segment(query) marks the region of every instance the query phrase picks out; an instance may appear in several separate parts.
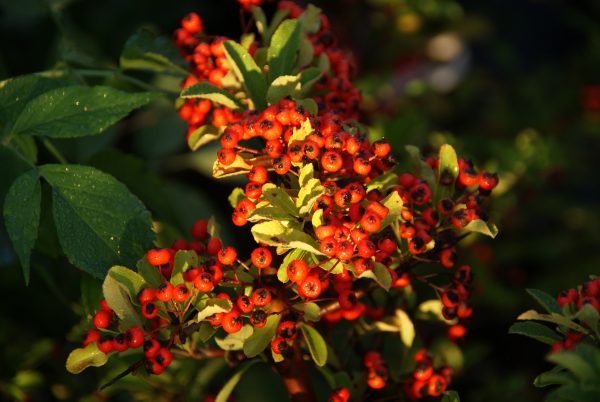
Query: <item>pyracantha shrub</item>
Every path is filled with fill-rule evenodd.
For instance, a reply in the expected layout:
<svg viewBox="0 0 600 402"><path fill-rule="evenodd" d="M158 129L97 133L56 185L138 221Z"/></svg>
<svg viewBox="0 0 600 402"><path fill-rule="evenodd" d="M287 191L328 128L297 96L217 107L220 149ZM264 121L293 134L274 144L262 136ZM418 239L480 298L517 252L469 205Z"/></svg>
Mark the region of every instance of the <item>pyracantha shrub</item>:
<svg viewBox="0 0 600 402"><path fill-rule="evenodd" d="M540 290L530 289L528 291L544 309L542 313L532 310L522 313L518 318L519 322L512 325L509 332L527 336L549 345L547 360L555 365L552 369L539 375L534 382L536 387L558 386L546 396L546 401L577 401L588 402L597 401L600 397L600 340L600 278L592 277L577 288L564 289L555 298Z"/></svg>
<svg viewBox="0 0 600 402"><path fill-rule="evenodd" d="M392 149L384 139L372 140L367 128L359 122L360 93L351 81L354 69L349 57L338 47L327 17L311 4L305 9L289 1L280 1L270 23L255 1L242 1L242 6L256 23L256 33L245 33L239 41L205 32L201 16L192 13L184 17L173 39L190 68L176 106L182 119L188 122L187 141L193 151L213 141L218 142L213 169L213 177L246 176L247 183L230 194L232 224L250 231L256 243L247 256L237 246L222 243L215 219L193 222L190 238L175 241L171 246L147 251L135 269L112 267L103 284L104 300L94 316L83 348L73 352L66 366L75 373L90 365L103 365L110 354L131 353L139 358L127 371L158 375L180 359L226 358L241 374L258 359L268 363L280 374L293 401L311 401L315 399L306 370L309 355L331 387L330 401L366 400L388 397L406 400L443 397L456 400L457 394L448 390L455 367L442 350L457 347L466 334L473 275L472 268L460 262L458 242L473 231L495 237L496 227L490 223L485 205L498 181L497 175L475 169L474 163L459 157L450 145L443 145L436 156L423 158L416 148ZM422 338L416 335L422 321L435 334ZM234 387L223 387L216 400L225 401Z"/></svg>

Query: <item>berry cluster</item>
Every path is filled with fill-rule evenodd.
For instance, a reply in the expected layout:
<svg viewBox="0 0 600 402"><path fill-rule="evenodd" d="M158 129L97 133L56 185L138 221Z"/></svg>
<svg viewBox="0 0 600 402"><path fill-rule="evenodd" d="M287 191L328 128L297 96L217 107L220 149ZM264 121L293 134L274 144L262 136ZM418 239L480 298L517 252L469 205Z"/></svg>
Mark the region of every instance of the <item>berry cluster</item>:
<svg viewBox="0 0 600 402"><path fill-rule="evenodd" d="M575 315L586 305L592 306L596 311L600 312L600 278L596 278L587 281L577 288L573 288L561 291L556 299L558 303L563 309L568 310L570 314ZM574 329L568 329L564 334L564 339L556 342L552 346L552 352L558 352L564 350L573 350L577 344L584 340L586 334L579 332Z"/></svg>
<svg viewBox="0 0 600 402"><path fill-rule="evenodd" d="M439 397L447 388L450 382L452 374L452 369L448 367L444 366L435 371L433 365L433 359L426 350L423 349L416 352L414 358L417 367L413 370L412 377L404 385L404 390L407 396L411 400L416 400L424 398L428 396L433 397Z"/></svg>

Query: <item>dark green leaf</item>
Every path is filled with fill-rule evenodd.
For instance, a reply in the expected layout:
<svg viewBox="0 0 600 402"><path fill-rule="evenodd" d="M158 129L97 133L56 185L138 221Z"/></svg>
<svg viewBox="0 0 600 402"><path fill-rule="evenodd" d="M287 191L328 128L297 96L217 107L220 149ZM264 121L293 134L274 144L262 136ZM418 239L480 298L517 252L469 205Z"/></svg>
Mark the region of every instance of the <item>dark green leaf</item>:
<svg viewBox="0 0 600 402"><path fill-rule="evenodd" d="M597 334L598 334L598 327L600 320L600 314L593 305L589 304L584 304L580 310L576 313L574 318L577 319Z"/></svg>
<svg viewBox="0 0 600 402"><path fill-rule="evenodd" d="M267 29L267 20L263 10L259 7L255 6L251 6L251 11L256 23L257 31L264 37L265 32Z"/></svg>
<svg viewBox="0 0 600 402"><path fill-rule="evenodd" d="M288 75L280 76L273 80L267 91L267 99L268 103L272 104L276 104L282 99L289 96L292 96L299 92L301 87L300 80L300 76Z"/></svg>
<svg viewBox="0 0 600 402"><path fill-rule="evenodd" d="M321 9L311 4L309 4L304 12L299 16L298 20L302 26L305 31L311 33L315 33L319 30L321 25L320 20Z"/></svg>
<svg viewBox="0 0 600 402"><path fill-rule="evenodd" d="M41 189L38 172L35 170L30 170L17 178L13 183L5 197L3 213L5 226L22 266L25 281L28 285L30 274L30 256L38 235L38 231L40 219Z"/></svg>
<svg viewBox="0 0 600 402"><path fill-rule="evenodd" d="M388 171L378 176L372 180L364 187L367 192L374 190L378 190L384 193L390 188L398 184L398 175L392 171Z"/></svg>
<svg viewBox="0 0 600 402"><path fill-rule="evenodd" d="M107 275L103 283L102 290L107 303L120 319L121 323L124 327L137 326L141 326L143 325L140 317L133 305L130 298L128 289L116 279L109 275Z"/></svg>
<svg viewBox="0 0 600 402"><path fill-rule="evenodd" d="M535 289L530 288L525 290L548 312L553 313L562 314L562 310L556 299L547 293L543 291Z"/></svg>
<svg viewBox="0 0 600 402"><path fill-rule="evenodd" d="M421 155L420 151L417 147L410 145L406 145L405 149L410 156L412 160L412 167L417 176L423 179L427 182L431 189L435 189L436 181L435 175L432 168L424 161Z"/></svg>
<svg viewBox="0 0 600 402"><path fill-rule="evenodd" d="M147 29L142 29L128 39L120 56L120 66L124 69L147 70L157 72L173 72L182 75L188 74L186 68L187 64L176 47L170 39L166 37L159 36Z"/></svg>
<svg viewBox="0 0 600 402"><path fill-rule="evenodd" d="M230 311L232 307L232 304L229 300L217 298L210 299L205 299L198 302L194 304L198 312L196 319L196 323L202 321L215 314Z"/></svg>
<svg viewBox="0 0 600 402"><path fill-rule="evenodd" d="M99 86L95 87L79 86L72 86L63 88L53 89L38 96L27 104L17 119L12 129L12 133L18 135L31 135L61 138L86 136L98 134L125 117L132 111L148 103L157 97L157 93L127 93L109 87Z"/></svg>
<svg viewBox="0 0 600 402"><path fill-rule="evenodd" d="M95 278L90 275L84 274L82 277L80 282L81 296L82 303L85 315L91 318L100 305L100 303L103 297L102 290L102 281Z"/></svg>
<svg viewBox="0 0 600 402"><path fill-rule="evenodd" d="M260 362L256 360L252 360L243 363L239 366L238 370L231 376L227 382L219 392L216 397L215 402L227 402L229 398L235 387L245 372L254 365Z"/></svg>
<svg viewBox="0 0 600 402"><path fill-rule="evenodd" d="M458 392L451 390L449 390L444 392L442 397L441 402L460 402L460 398Z"/></svg>
<svg viewBox="0 0 600 402"><path fill-rule="evenodd" d="M40 168L40 173L52 188L54 221L62 248L72 264L101 279L112 265L133 266L139 257L145 254L146 250L151 247L154 236L151 225L150 215L143 205L124 185L105 173L90 167L75 165L45 165Z"/></svg>
<svg viewBox="0 0 600 402"><path fill-rule="evenodd" d="M276 208L279 208L286 212L292 216L298 216L298 210L294 202L290 196L281 188L276 186L272 183L265 183L262 188L262 196L269 201L272 206Z"/></svg>
<svg viewBox="0 0 600 402"><path fill-rule="evenodd" d="M137 270L144 280L146 282L152 286L150 287L156 288L160 285L162 281L160 277L160 273L158 268L150 264L144 256L143 258L138 261L136 265Z"/></svg>
<svg viewBox="0 0 600 402"><path fill-rule="evenodd" d="M171 274L170 282L175 286L184 283L183 274L188 268L194 267L198 265L198 256L194 250L180 250L176 252L174 260L173 270Z"/></svg>
<svg viewBox="0 0 600 402"><path fill-rule="evenodd" d="M214 102L222 105L234 110L244 108L243 104L231 94L227 91L223 89L206 82L202 82L197 84L186 87L180 94L180 98L190 99L197 98L208 99Z"/></svg>
<svg viewBox="0 0 600 402"><path fill-rule="evenodd" d="M73 374L79 374L89 366L99 367L105 364L108 359L108 355L100 351L97 346L96 341L88 345L84 348L79 348L72 351L69 355L66 362L66 370Z"/></svg>
<svg viewBox="0 0 600 402"><path fill-rule="evenodd" d="M310 67L303 70L300 74L300 81L301 85L300 94L303 95L307 95L310 91L315 83L321 78L322 74L321 69L314 67Z"/></svg>
<svg viewBox="0 0 600 402"><path fill-rule="evenodd" d="M309 349L309 351L313 360L317 366L321 367L325 365L327 361L327 346L323 338L319 332L311 326L307 325L302 325L301 330Z"/></svg>
<svg viewBox="0 0 600 402"><path fill-rule="evenodd" d="M518 320L536 320L550 322L559 325L567 327L581 333L586 333L588 332L585 328L569 319L561 314L553 313L547 314L543 314L539 313L534 310L528 310L517 317Z"/></svg>
<svg viewBox="0 0 600 402"><path fill-rule="evenodd" d="M548 355L547 360L560 366L565 368L573 373L578 379L583 380L594 378L594 369L589 363L575 352L567 351L562 351Z"/></svg>
<svg viewBox="0 0 600 402"><path fill-rule="evenodd" d="M568 372L563 369L559 367L554 367L553 369L546 372L542 373L536 377L533 384L537 387L544 387L552 385L566 384L573 381L572 376Z"/></svg>
<svg viewBox="0 0 600 402"><path fill-rule="evenodd" d="M557 333L546 326L535 322L527 321L525 322L517 322L512 325L509 329L509 333L514 334L518 334L527 336L550 345L561 339Z"/></svg>
<svg viewBox="0 0 600 402"><path fill-rule="evenodd" d="M274 81L278 77L285 75L293 75L293 69L296 63L296 59L299 46L300 34L300 27L297 20L293 19L288 19L281 23L273 35L268 51L267 61L269 65L269 83Z"/></svg>
<svg viewBox="0 0 600 402"><path fill-rule="evenodd" d="M360 278L369 278L375 280L381 287L387 291L389 291L391 284L391 276L387 268L383 264L379 263L375 263L373 270L369 270L364 272L360 275Z"/></svg>
<svg viewBox="0 0 600 402"><path fill-rule="evenodd" d="M303 319L309 321L318 322L320 319L321 310L317 303L311 302L303 302L305 303L300 303L293 305L294 309L304 314L303 315Z"/></svg>
<svg viewBox="0 0 600 402"><path fill-rule="evenodd" d="M280 314L273 314L268 317L265 326L255 329L253 334L244 342L243 349L245 355L250 358L258 355L269 345L274 337L281 318Z"/></svg>
<svg viewBox="0 0 600 402"><path fill-rule="evenodd" d="M266 100L267 84L264 76L254 60L247 50L232 40L224 42L224 47L229 63L239 80L243 82L248 94L254 103L255 109L260 110L264 109L267 105Z"/></svg>
<svg viewBox="0 0 600 402"><path fill-rule="evenodd" d="M5 130L10 129L29 101L41 94L53 89L72 85L67 81L60 79L52 79L35 75L26 75L7 80L0 83L0 116L3 116L0 120L0 134Z"/></svg>

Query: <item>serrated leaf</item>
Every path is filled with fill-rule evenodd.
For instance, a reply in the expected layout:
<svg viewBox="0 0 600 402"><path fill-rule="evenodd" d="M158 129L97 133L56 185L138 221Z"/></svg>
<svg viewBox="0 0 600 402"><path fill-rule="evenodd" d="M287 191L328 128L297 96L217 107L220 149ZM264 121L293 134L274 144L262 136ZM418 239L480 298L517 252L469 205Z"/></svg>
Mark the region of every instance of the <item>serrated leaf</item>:
<svg viewBox="0 0 600 402"><path fill-rule="evenodd" d="M180 53L169 38L163 36L159 36L147 29L142 29L130 37L125 44L120 57L120 65L123 70L143 70L157 72L169 72L184 75L188 73L186 69L187 62L182 58Z"/></svg>
<svg viewBox="0 0 600 402"><path fill-rule="evenodd" d="M459 172L458 158L455 149L451 145L447 144L443 144L439 150L439 155L438 178L441 178L449 174L453 179L452 185L458 176Z"/></svg>
<svg viewBox="0 0 600 402"><path fill-rule="evenodd" d="M369 278L375 280L381 287L387 291L389 291L391 284L391 276L387 268L383 264L376 262L372 270L368 270L362 273L358 278Z"/></svg>
<svg viewBox="0 0 600 402"><path fill-rule="evenodd" d="M244 373L254 365L258 363L258 360L253 360L242 363L237 370L229 379L217 395L214 402L228 402L229 398L235 387L242 377Z"/></svg>
<svg viewBox="0 0 600 402"><path fill-rule="evenodd" d="M313 360L317 366L322 367L326 364L327 360L327 346L323 338L319 332L311 326L307 325L302 325L301 330L310 353Z"/></svg>
<svg viewBox="0 0 600 402"><path fill-rule="evenodd" d="M244 108L243 104L229 92L207 82L202 82L187 87L181 92L180 97L186 99L191 99L198 98L207 99L231 109L235 110Z"/></svg>
<svg viewBox="0 0 600 402"><path fill-rule="evenodd" d="M274 79L270 85L267 91L267 99L268 103L272 104L276 104L282 99L289 96L293 96L301 90L300 76L296 75L283 75Z"/></svg>
<svg viewBox="0 0 600 402"><path fill-rule="evenodd" d="M444 392L442 397L441 402L460 402L460 398L458 392L451 390L449 390Z"/></svg>
<svg viewBox="0 0 600 402"><path fill-rule="evenodd" d="M516 322L510 327L508 332L511 334L517 334L527 336L537 340L544 343L551 345L557 341L559 341L561 338L557 333L546 326L535 322L529 321L524 322Z"/></svg>
<svg viewBox="0 0 600 402"><path fill-rule="evenodd" d="M126 267L120 266L114 266L108 271L108 275L124 286L127 290L131 300L135 300L140 291L145 287L146 283L141 275L130 269Z"/></svg>
<svg viewBox="0 0 600 402"><path fill-rule="evenodd" d="M66 362L66 370L73 374L79 374L88 367L92 366L95 367L99 367L105 364L108 360L108 355L100 351L97 346L96 342L88 344L85 348L78 348L72 351L69 355Z"/></svg>
<svg viewBox="0 0 600 402"><path fill-rule="evenodd" d="M103 86L90 87L86 86L71 86L51 90L40 95L29 102L18 117L12 129L13 135L29 135L62 138L88 136L98 134L127 116L132 111L145 105L160 95L156 93L129 93Z"/></svg>
<svg viewBox="0 0 600 402"><path fill-rule="evenodd" d="M539 313L534 310L529 310L517 316L517 320L536 320L550 322L559 325L567 327L574 330L586 334L589 332L585 328L569 319L561 315L556 313L544 314Z"/></svg>
<svg viewBox="0 0 600 402"><path fill-rule="evenodd" d="M403 202L397 191L393 191L381 201L382 205L389 209L388 215L382 220L381 224L380 231L382 230L397 220L401 217L401 211L403 206Z"/></svg>
<svg viewBox="0 0 600 402"><path fill-rule="evenodd" d="M225 299L215 298L205 299L195 303L194 305L198 311L196 318L196 322L200 322L215 314L220 313L228 312L232 309L232 305L231 301Z"/></svg>
<svg viewBox="0 0 600 402"><path fill-rule="evenodd" d="M298 311L303 313L303 319L308 321L317 322L321 319L320 318L321 310L317 303L311 302L307 302L303 303L299 303L292 306Z"/></svg>
<svg viewBox="0 0 600 402"><path fill-rule="evenodd" d="M465 226L464 230L471 232L475 232L483 234L492 238L496 237L498 233L498 229L495 225L491 223L487 223L480 219L475 219Z"/></svg>
<svg viewBox="0 0 600 402"><path fill-rule="evenodd" d="M268 346L276 334L277 327L279 324L281 317L279 314L272 314L267 319L265 326L255 329L253 334L244 342L243 349L245 355L250 358L258 355Z"/></svg>
<svg viewBox="0 0 600 402"><path fill-rule="evenodd" d="M244 85L248 94L254 103L255 109L262 110L267 106L266 101L267 83L264 76L254 60L247 50L233 41L230 40L223 43L224 48L229 64L236 74L237 77Z"/></svg>
<svg viewBox="0 0 600 402"><path fill-rule="evenodd" d="M130 298L128 289L116 279L109 275L108 274L104 280L102 288L104 297L107 303L120 319L123 326L127 327L143 325L139 315L132 303Z"/></svg>
<svg viewBox="0 0 600 402"><path fill-rule="evenodd" d="M303 250L319 255L323 255L320 250L316 242L311 236L300 230L286 227L279 221L266 221L253 226L251 231L256 242L261 242L271 246L280 247L284 249L293 249L297 248Z"/></svg>
<svg viewBox="0 0 600 402"><path fill-rule="evenodd" d="M41 188L38 172L34 169L22 174L13 182L6 195L3 208L4 224L15 251L20 261L23 271L25 282L28 285L30 277L30 256L38 235L41 207Z"/></svg>
<svg viewBox="0 0 600 402"><path fill-rule="evenodd" d="M414 325L407 313L401 309L397 309L395 313L395 320L398 326L402 342L407 348L411 347L415 338L415 330Z"/></svg>
<svg viewBox="0 0 600 402"><path fill-rule="evenodd" d="M0 120L0 135L4 131L8 131L16 121L18 117L29 102L36 97L50 90L68 86L73 84L69 82L61 79L52 79L36 75L25 75L16 77L0 82L0 116L3 116Z"/></svg>
<svg viewBox="0 0 600 402"><path fill-rule="evenodd" d="M262 196L269 201L272 206L276 208L279 208L286 212L293 217L298 216L298 210L294 202L284 189L278 187L272 183L265 183L262 188Z"/></svg>
<svg viewBox="0 0 600 402"><path fill-rule="evenodd" d="M215 338L215 341L220 348L227 351L233 351L242 350L244 343L254 332L254 328L250 325L246 323L239 331L235 333L229 334L223 338Z"/></svg>
<svg viewBox="0 0 600 402"><path fill-rule="evenodd" d="M40 175L52 186L53 215L59 240L64 252L72 264L101 279L112 265L133 266L140 255L144 255L146 250L150 248L154 239L150 215L144 206L126 187L111 176L89 166L71 165L54 165L50 164L39 167Z"/></svg>
<svg viewBox="0 0 600 402"><path fill-rule="evenodd" d="M562 310L560 306L554 297L545 292L541 290L529 288L525 290L548 312L553 313L562 314Z"/></svg>
<svg viewBox="0 0 600 402"><path fill-rule="evenodd" d="M244 189L237 187L232 190L232 191L228 198L228 200L230 204L233 208L236 208L238 204L242 199L246 198L245 194Z"/></svg>
<svg viewBox="0 0 600 402"><path fill-rule="evenodd" d="M174 286L184 283L183 274L189 268L198 266L198 256L194 250L180 250L176 252L174 260L173 269L171 274L170 283Z"/></svg>
<svg viewBox="0 0 600 402"><path fill-rule="evenodd" d="M299 46L300 36L300 27L297 19L289 19L282 22L272 36L267 55L267 61L269 65L269 82L273 82L278 77L285 75L290 75L296 63L297 54Z"/></svg>

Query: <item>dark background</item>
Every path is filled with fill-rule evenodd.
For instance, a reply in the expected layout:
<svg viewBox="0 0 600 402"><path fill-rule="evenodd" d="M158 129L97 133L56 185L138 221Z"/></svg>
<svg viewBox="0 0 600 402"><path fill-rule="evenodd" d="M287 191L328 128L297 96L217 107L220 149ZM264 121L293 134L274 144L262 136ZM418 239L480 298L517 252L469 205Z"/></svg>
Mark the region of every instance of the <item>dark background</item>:
<svg viewBox="0 0 600 402"><path fill-rule="evenodd" d="M524 288L541 288L552 294L583 282L589 274L599 274L600 218L598 156L600 149L600 107L585 96L600 80L600 4L596 1L493 0L474 2L444 0L323 1L314 2L328 13L340 44L356 61L358 84L364 95L364 120L373 127L373 137L385 136L402 159L402 145L416 144L427 152L448 141L479 166L500 172L501 184L493 201L493 216L501 232L495 241L482 238L461 248L462 261L472 264L476 273L475 310L464 345L464 366L454 385L465 401L540 401L545 393L530 385L537 374L550 366L543 360L548 348L525 338L506 334L519 312L535 307ZM110 372L91 369L77 378L64 371L64 360L82 332L81 273L60 256L42 252L34 255L31 285L26 287L4 230L0 234L0 399L45 400L104 400L92 391ZM107 66L116 64L124 42L140 27L148 25L167 35L175 29L184 13L197 10L203 17L207 32L237 37L241 31L235 1L82 1L1 0L0 5L0 79L50 69L65 58L81 66L94 59ZM167 193L164 203L147 205L157 215L170 218L182 232L194 220L214 210L228 223L229 207L222 201L236 182L213 182L203 160L215 150L209 148L193 155L185 151L184 126L170 108L164 107L152 115L138 114L119 127L97 137L56 143L70 162L90 163L105 169L127 184L122 172L111 172L106 153L96 154L107 147L135 155L164 182ZM19 170L0 154L0 194L2 198ZM430 48L441 37L460 49L444 59ZM240 240L240 233L226 226L226 241ZM50 234L40 234L42 245L51 245L57 240ZM149 188L129 188L143 200ZM163 389L177 388L177 379L166 380ZM263 378L273 374L260 370L252 376ZM252 378L244 379L242 387L251 388ZM52 160L41 149L39 160ZM130 400L122 395L114 400Z"/></svg>

